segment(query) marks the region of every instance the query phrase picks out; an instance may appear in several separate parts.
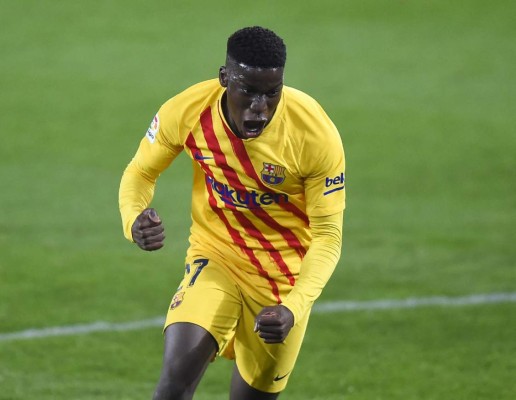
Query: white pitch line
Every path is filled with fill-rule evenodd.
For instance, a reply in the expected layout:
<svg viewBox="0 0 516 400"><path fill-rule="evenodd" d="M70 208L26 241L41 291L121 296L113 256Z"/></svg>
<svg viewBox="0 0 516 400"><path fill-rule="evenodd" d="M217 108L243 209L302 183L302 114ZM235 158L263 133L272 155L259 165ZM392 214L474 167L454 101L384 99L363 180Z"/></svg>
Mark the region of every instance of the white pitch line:
<svg viewBox="0 0 516 400"><path fill-rule="evenodd" d="M516 302L516 292L511 293L503 293L481 294L472 295L461 297L446 297L442 296L423 298L410 298L399 300L383 300L361 301L337 301L315 304L314 308L314 312L321 313L327 313L366 310L386 310L393 309L414 308L428 306L439 306L448 307L474 305L482 304L499 303Z"/></svg>
<svg viewBox="0 0 516 400"><path fill-rule="evenodd" d="M121 323L115 323L100 321L88 324L81 324L65 326L60 326L36 329L30 329L22 331L7 333L0 333L0 342L4 341L19 340L26 340L58 336L62 336L84 334L96 332L128 331L137 330L163 325L164 321L164 317L157 317L148 319Z"/></svg>
<svg viewBox="0 0 516 400"><path fill-rule="evenodd" d="M410 298L398 300L390 299L366 301L337 301L321 302L314 305L312 313L318 314L370 310L385 310L415 308L429 306L454 307L463 306L502 303L511 303L516 302L516 292L508 293L477 294L461 297L446 297L442 296L422 298ZM155 317L142 320L118 323L100 321L88 324L83 324L35 329L6 333L0 333L0 342L5 342L17 340L30 340L40 338L84 334L98 332L129 331L162 326L164 322L164 317Z"/></svg>

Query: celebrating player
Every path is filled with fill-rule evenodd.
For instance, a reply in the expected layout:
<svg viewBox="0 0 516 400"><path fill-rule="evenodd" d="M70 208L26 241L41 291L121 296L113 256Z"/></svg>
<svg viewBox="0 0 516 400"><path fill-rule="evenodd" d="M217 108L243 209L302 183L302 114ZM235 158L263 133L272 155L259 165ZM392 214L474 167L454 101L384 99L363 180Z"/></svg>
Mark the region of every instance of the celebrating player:
<svg viewBox="0 0 516 400"><path fill-rule="evenodd" d="M235 360L230 392L232 400L275 399L286 386L299 352L312 306L330 277L340 256L343 215L345 204L344 151L337 129L318 103L306 94L283 84L286 49L283 40L272 31L259 27L240 29L228 38L225 66L220 67L218 78L196 84L167 101L159 110L122 178L119 199L125 236L144 250L157 250L164 245L164 227L156 210L149 208L157 179L182 150L193 160L192 223L183 278L171 301L165 324L165 345L163 367L153 399L191 399L204 371L217 354Z"/></svg>

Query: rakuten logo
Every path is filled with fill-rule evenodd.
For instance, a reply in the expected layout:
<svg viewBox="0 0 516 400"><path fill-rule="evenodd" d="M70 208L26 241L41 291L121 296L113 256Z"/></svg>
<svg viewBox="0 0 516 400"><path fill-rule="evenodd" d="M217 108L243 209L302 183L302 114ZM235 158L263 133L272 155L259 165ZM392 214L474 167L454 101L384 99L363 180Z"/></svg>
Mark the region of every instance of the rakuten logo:
<svg viewBox="0 0 516 400"><path fill-rule="evenodd" d="M229 205L232 205L236 207L247 208L251 209L273 204L283 204L288 203L288 194L269 192L256 192L255 190L249 191L240 191L232 188L225 184L215 181L212 177L206 176L206 181L211 187L219 196L222 201Z"/></svg>

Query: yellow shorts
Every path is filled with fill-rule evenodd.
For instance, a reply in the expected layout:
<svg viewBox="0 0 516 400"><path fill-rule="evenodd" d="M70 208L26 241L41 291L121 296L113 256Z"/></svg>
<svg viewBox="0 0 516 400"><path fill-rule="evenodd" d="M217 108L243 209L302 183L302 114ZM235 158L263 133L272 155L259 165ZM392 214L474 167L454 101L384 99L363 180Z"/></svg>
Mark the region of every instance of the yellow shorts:
<svg viewBox="0 0 516 400"><path fill-rule="evenodd" d="M254 330L254 318L264 307L275 304L260 304L242 292L223 265L203 256L187 257L185 275L171 302L166 318L165 327L177 322L187 322L199 325L211 333L218 343L218 355L235 360L241 376L250 386L261 391L272 393L280 392L285 388L301 347L308 320L308 314L292 328L285 341L280 344L265 344Z"/></svg>

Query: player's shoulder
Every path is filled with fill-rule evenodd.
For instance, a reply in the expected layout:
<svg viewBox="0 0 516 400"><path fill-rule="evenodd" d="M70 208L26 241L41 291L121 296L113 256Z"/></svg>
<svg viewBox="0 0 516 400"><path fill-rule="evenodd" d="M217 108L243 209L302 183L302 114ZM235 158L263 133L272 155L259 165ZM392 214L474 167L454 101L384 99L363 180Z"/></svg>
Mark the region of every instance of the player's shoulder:
<svg viewBox="0 0 516 400"><path fill-rule="evenodd" d="M164 103L159 110L157 118L164 135L168 137L170 142L182 142L199 119L199 115L210 106L214 106L217 100L221 95L223 90L217 78L195 84L182 91Z"/></svg>
<svg viewBox="0 0 516 400"><path fill-rule="evenodd" d="M325 111L319 102L319 101L307 93L294 87L286 86L284 88L285 95L290 108L295 111L301 112L305 114L317 117L321 114L327 115Z"/></svg>
<svg viewBox="0 0 516 400"><path fill-rule="evenodd" d="M332 137L340 137L336 127L333 122L318 101L306 93L292 87L284 86L284 96L285 106L284 113L286 121L296 136L302 135L304 139L315 142L322 140L324 141Z"/></svg>
<svg viewBox="0 0 516 400"><path fill-rule="evenodd" d="M319 103L310 95L300 90L290 86L285 85L283 89L285 96L289 103L291 107L300 107L308 109L315 109L320 107Z"/></svg>
<svg viewBox="0 0 516 400"><path fill-rule="evenodd" d="M297 147L297 162L300 176L307 177L326 177L335 167L344 163L344 151L340 135L335 125L319 103L319 102L309 95L297 89L285 87L285 121L289 135L290 142Z"/></svg>
<svg viewBox="0 0 516 400"><path fill-rule="evenodd" d="M161 110L162 113L173 113L180 112L184 115L188 110L195 111L209 104L220 95L220 93L223 89L220 85L218 79L212 79L197 83L185 89L168 100L162 105Z"/></svg>

